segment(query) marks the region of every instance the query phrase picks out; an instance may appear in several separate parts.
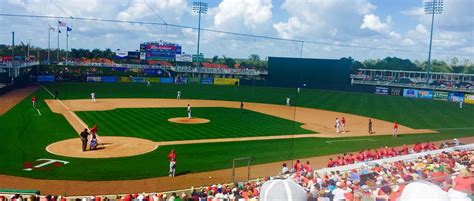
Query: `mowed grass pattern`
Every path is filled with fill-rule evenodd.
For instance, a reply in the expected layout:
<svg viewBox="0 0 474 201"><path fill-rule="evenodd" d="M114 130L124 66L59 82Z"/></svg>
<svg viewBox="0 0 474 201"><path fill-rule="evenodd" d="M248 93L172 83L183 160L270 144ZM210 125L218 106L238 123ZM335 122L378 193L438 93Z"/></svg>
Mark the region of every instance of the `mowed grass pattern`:
<svg viewBox="0 0 474 201"><path fill-rule="evenodd" d="M277 117L247 110L243 110L232 108L217 108L192 108L193 116L201 118L209 119L210 123L200 124L180 124L167 121L169 118L180 117L184 117L187 115L186 108L145 108L119 109L104 111L76 112L79 117L89 125L98 125L99 135L110 136L124 136L144 138L156 141L190 140L199 139L226 138L264 136L316 133L315 132L301 128L301 123L295 122Z"/></svg>

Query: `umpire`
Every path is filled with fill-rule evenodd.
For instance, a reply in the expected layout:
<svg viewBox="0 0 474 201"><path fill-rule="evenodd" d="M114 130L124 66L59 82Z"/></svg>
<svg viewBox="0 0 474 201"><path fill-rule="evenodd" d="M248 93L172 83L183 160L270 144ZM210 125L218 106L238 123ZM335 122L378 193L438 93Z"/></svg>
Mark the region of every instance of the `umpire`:
<svg viewBox="0 0 474 201"><path fill-rule="evenodd" d="M88 129L86 129L88 128L84 129L84 131L80 133L80 135L82 143L82 150L85 151L86 151L88 139L89 133L88 134Z"/></svg>

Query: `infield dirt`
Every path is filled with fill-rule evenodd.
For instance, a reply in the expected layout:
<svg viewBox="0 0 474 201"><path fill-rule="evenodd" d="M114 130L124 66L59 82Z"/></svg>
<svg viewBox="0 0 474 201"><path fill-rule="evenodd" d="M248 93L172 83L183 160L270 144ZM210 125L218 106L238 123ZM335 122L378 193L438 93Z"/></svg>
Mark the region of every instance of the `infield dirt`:
<svg viewBox="0 0 474 201"><path fill-rule="evenodd" d="M367 132L368 117L317 109L258 103L245 103L245 109L299 122L303 124L302 128L314 131L314 134L305 134L250 137L210 139L157 142L151 142L143 143L143 139L134 138L130 138L124 141L107 141L114 139L107 137L102 139L102 143L115 145L96 150L94 154L85 154L80 150L79 139L75 140L67 140L54 143L48 146L48 151L54 154L71 157L102 158L120 157L137 155L153 151L157 146L168 145L206 143L244 141L317 137L324 138L334 138L364 136L370 136ZM188 103L193 107L215 107L240 108L240 102L208 100L174 99L98 99L96 103L86 99L80 100L44 100L54 113L62 114L74 128L79 133L84 130L84 127L88 127L73 111L99 111L112 110L118 108L161 108L182 107L185 112ZM392 135L393 123L372 118L374 135ZM399 124L398 133L403 134L436 133L435 131L423 129L413 129ZM344 116L347 121L346 126L346 133L336 133L334 126L336 117L340 118ZM138 150L136 148L141 144L147 144ZM70 147L71 143L78 144Z"/></svg>

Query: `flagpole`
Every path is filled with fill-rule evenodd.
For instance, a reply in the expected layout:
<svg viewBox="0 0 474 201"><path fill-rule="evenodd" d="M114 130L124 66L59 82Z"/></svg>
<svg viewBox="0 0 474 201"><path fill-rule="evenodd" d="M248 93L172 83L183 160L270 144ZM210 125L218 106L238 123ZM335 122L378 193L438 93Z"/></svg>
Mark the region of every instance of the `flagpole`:
<svg viewBox="0 0 474 201"><path fill-rule="evenodd" d="M57 62L59 65L59 50L60 52L59 45L59 36L60 32L59 25L59 20L58 22L58 27L57 25L58 30L57 35Z"/></svg>
<svg viewBox="0 0 474 201"><path fill-rule="evenodd" d="M50 48L51 50L50 43L50 35L51 27L49 27L48 30L48 61L47 59L48 63L49 65L50 63Z"/></svg>
<svg viewBox="0 0 474 201"><path fill-rule="evenodd" d="M66 66L68 63L68 45L69 31L67 26L66 31L66 37L67 35L66 40Z"/></svg>

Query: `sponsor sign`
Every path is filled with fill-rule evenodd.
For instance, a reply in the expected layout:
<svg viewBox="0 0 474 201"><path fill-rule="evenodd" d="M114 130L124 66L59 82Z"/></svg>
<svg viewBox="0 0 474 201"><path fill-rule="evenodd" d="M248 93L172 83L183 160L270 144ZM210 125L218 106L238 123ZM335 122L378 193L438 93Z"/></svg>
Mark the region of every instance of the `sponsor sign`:
<svg viewBox="0 0 474 201"><path fill-rule="evenodd" d="M204 78L201 78L201 84L213 84L213 78L206 77L202 77Z"/></svg>
<svg viewBox="0 0 474 201"><path fill-rule="evenodd" d="M152 82L160 82L160 78L158 77L147 77L146 80Z"/></svg>
<svg viewBox="0 0 474 201"><path fill-rule="evenodd" d="M102 78L102 82L117 82L117 80L118 80L116 76L103 76Z"/></svg>
<svg viewBox="0 0 474 201"><path fill-rule="evenodd" d="M146 82L146 78L144 77L131 77L132 82Z"/></svg>
<svg viewBox="0 0 474 201"><path fill-rule="evenodd" d="M119 50L117 51L116 52L116 56L120 58L126 58L128 56L128 52L127 51L123 51Z"/></svg>
<svg viewBox="0 0 474 201"><path fill-rule="evenodd" d="M115 67L111 69L114 71L124 71L124 72L128 71L128 68L122 67Z"/></svg>
<svg viewBox="0 0 474 201"><path fill-rule="evenodd" d="M147 75L157 75L158 73L158 69L144 69L144 73Z"/></svg>
<svg viewBox="0 0 474 201"><path fill-rule="evenodd" d="M448 96L448 100L454 102L463 102L464 100L464 94L459 92L449 92Z"/></svg>
<svg viewBox="0 0 474 201"><path fill-rule="evenodd" d="M433 99L433 91L431 90L419 90L418 93L418 98L431 99Z"/></svg>
<svg viewBox="0 0 474 201"><path fill-rule="evenodd" d="M200 78L198 77L188 77L187 79L188 83L195 83L199 84L200 82Z"/></svg>
<svg viewBox="0 0 474 201"><path fill-rule="evenodd" d="M174 81L174 79L172 78L166 78L162 77L161 79L160 77L160 83L173 83Z"/></svg>
<svg viewBox="0 0 474 201"><path fill-rule="evenodd" d="M119 80L117 81L122 82L131 82L131 81L130 77L119 77Z"/></svg>
<svg viewBox="0 0 474 201"><path fill-rule="evenodd" d="M447 101L448 99L448 92L436 91L434 91L433 99L434 98L436 100L440 100Z"/></svg>
<svg viewBox="0 0 474 201"><path fill-rule="evenodd" d="M403 92L403 96L408 97L417 98L418 96L418 90L416 89L404 89Z"/></svg>
<svg viewBox="0 0 474 201"><path fill-rule="evenodd" d="M398 96L402 95L402 88L391 88L390 95L394 96Z"/></svg>
<svg viewBox="0 0 474 201"><path fill-rule="evenodd" d="M474 94L465 94L464 101L465 103L474 104Z"/></svg>
<svg viewBox="0 0 474 201"><path fill-rule="evenodd" d="M101 82L102 81L102 77L92 76L93 77L88 76L86 80L88 82Z"/></svg>
<svg viewBox="0 0 474 201"><path fill-rule="evenodd" d="M388 95L389 93L389 88L385 87L376 87L375 90L375 94L384 95Z"/></svg>
<svg viewBox="0 0 474 201"><path fill-rule="evenodd" d="M140 52L134 51L129 51L128 54L128 59L140 59Z"/></svg>
<svg viewBox="0 0 474 201"><path fill-rule="evenodd" d="M37 77L37 81L40 82L54 82L55 80L55 76L53 75L38 75Z"/></svg>
<svg viewBox="0 0 474 201"><path fill-rule="evenodd" d="M214 85L239 85L239 79L231 78L214 78Z"/></svg>
<svg viewBox="0 0 474 201"><path fill-rule="evenodd" d="M179 76L175 78L175 83L178 84L185 84L189 81L187 81L187 77L179 77Z"/></svg>

